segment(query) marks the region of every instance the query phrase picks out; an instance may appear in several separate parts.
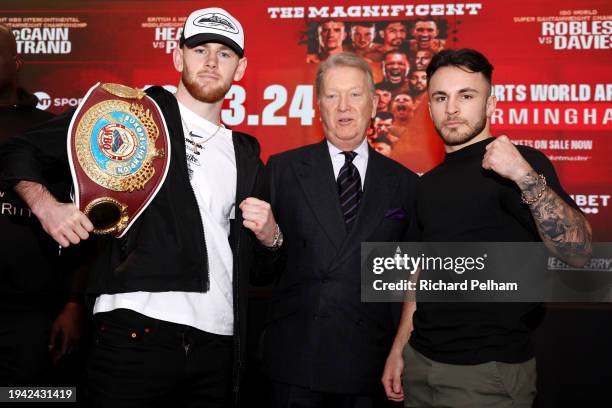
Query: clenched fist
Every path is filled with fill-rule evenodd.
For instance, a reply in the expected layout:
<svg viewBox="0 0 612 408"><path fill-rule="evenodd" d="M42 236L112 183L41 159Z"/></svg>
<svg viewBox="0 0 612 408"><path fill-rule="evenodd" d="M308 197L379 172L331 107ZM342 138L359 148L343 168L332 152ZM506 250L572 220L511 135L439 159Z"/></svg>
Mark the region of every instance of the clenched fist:
<svg viewBox="0 0 612 408"><path fill-rule="evenodd" d="M533 171L532 167L528 163L507 136L500 136L486 146L486 152L482 161L482 167L495 172L501 176L518 183L526 174Z"/></svg>
<svg viewBox="0 0 612 408"><path fill-rule="evenodd" d="M269 203L252 197L248 197L240 203L239 207L242 211L243 221L243 225L252 231L263 246L271 247L273 243L276 230L276 222Z"/></svg>
<svg viewBox="0 0 612 408"><path fill-rule="evenodd" d="M43 228L51 237L63 247L67 247L71 244L77 244L82 240L86 240L89 236L89 234L94 228L87 216L83 213L72 203L61 203L56 201L48 204L42 208L39 207L36 212Z"/></svg>
<svg viewBox="0 0 612 408"><path fill-rule="evenodd" d="M77 244L82 240L86 240L89 236L89 232L93 231L94 227L86 215L79 210L73 203L62 203L56 200L50 192L41 184L34 182L23 180L16 184L15 190L24 201L26 202L40 222L44 230L57 242L63 247L67 247L71 244Z"/></svg>

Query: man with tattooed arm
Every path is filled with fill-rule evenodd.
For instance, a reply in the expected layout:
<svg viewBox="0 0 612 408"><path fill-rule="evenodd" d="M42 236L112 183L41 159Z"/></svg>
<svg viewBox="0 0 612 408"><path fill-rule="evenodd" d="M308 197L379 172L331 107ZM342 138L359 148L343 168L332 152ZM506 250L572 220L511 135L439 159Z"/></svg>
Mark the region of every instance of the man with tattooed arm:
<svg viewBox="0 0 612 408"><path fill-rule="evenodd" d="M506 136L493 137L490 130L490 118L497 102L491 91L492 64L474 49L440 51L427 66L429 108L435 128L445 144L446 156L442 163L422 177L418 185L416 204L422 241L430 242L543 242L551 254L574 266L580 266L587 262L591 253L591 229L586 219L561 186L553 167L546 156L534 149L513 145ZM404 401L405 407L531 407L536 393L535 359L530 337L541 303L423 303L405 302L399 329L387 360L382 380L389 400Z"/></svg>

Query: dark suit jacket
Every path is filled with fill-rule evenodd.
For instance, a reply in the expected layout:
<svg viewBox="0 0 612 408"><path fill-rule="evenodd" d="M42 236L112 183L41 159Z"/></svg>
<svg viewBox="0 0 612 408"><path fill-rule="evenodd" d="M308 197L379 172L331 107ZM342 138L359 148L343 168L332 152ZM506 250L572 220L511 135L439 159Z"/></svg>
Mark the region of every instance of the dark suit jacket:
<svg viewBox="0 0 612 408"><path fill-rule="evenodd" d="M270 157L268 164L273 212L284 235L283 251L286 260L271 301L267 324L262 335L261 350L264 370L273 380L308 387L320 391L344 393L367 393L382 390L380 378L396 330L396 321L391 311L397 304L360 302L360 243L366 241L413 241L415 228L414 217L414 194L417 176L406 168L370 149L364 188L357 218L350 232L346 231L327 143L323 142ZM392 219L385 216L389 209L405 209L406 219Z"/></svg>

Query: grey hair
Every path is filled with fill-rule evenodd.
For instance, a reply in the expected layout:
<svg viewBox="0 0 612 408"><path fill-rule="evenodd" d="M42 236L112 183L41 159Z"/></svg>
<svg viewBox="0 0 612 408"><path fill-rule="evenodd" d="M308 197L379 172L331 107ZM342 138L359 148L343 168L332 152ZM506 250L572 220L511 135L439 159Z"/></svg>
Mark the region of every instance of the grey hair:
<svg viewBox="0 0 612 408"><path fill-rule="evenodd" d="M349 67L356 68L362 71L366 76L369 88L372 95L375 95L375 86L372 71L367 61L353 53L347 52L341 52L343 53L334 54L319 64L316 75L316 88L317 100L321 100L321 94L323 83L323 77L328 70L338 67Z"/></svg>

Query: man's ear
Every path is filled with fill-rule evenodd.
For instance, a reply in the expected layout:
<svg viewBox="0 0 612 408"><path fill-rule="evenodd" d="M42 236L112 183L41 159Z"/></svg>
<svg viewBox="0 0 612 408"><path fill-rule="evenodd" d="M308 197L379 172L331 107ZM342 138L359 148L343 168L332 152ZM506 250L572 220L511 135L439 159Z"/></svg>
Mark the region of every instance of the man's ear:
<svg viewBox="0 0 612 408"><path fill-rule="evenodd" d="M238 65L234 74L234 81L240 81L244 75L247 65L247 59L248 58L244 57L239 60Z"/></svg>
<svg viewBox="0 0 612 408"><path fill-rule="evenodd" d="M175 70L182 73L183 69L183 50L180 48L175 48L173 51L173 63Z"/></svg>
<svg viewBox="0 0 612 408"><path fill-rule="evenodd" d="M494 94L492 94L487 98L486 107L486 118L490 118L494 112L496 107L497 100Z"/></svg>

